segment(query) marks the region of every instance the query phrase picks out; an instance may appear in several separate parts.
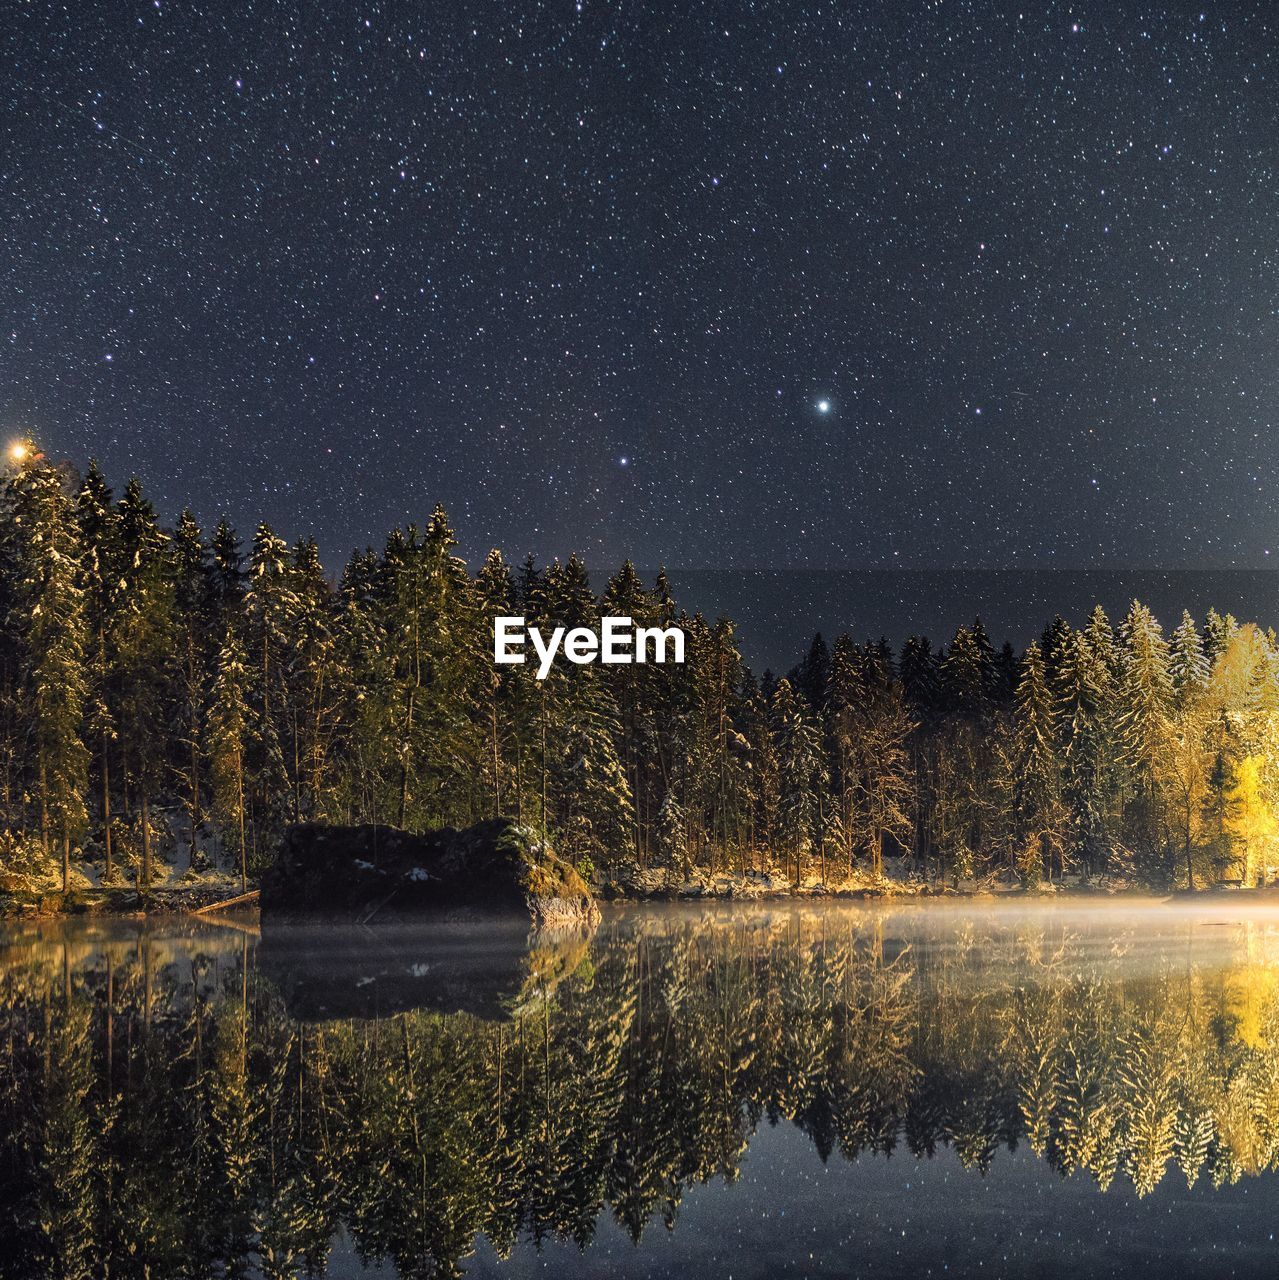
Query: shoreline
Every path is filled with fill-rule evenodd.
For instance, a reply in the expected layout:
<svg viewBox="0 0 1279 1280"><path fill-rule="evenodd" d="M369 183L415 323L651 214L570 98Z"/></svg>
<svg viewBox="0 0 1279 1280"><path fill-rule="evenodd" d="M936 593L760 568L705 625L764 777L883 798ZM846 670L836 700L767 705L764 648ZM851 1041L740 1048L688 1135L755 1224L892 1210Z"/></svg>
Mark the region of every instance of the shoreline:
<svg viewBox="0 0 1279 1280"><path fill-rule="evenodd" d="M242 895L238 889L229 890L224 886L194 885L157 887L144 896L135 886L123 886L75 888L65 892L59 890L0 893L0 920L69 919L80 917L132 919L155 916L196 916L219 904Z"/></svg>
<svg viewBox="0 0 1279 1280"><path fill-rule="evenodd" d="M977 902L1139 899L1177 903L1217 898L1279 901L1279 885L1251 887L1216 885L1190 890L1183 888L1154 893L1140 887L1076 884L1047 888L919 885L888 882L880 886L762 885L721 878L718 882L641 888L604 885L596 900L600 906L695 904L749 905L792 901L810 904L879 901ZM256 900L251 900L257 889L232 893L220 886L159 887L145 898L132 886L18 894L0 893L0 925L5 921L187 917L216 919L223 910L240 915L259 913Z"/></svg>

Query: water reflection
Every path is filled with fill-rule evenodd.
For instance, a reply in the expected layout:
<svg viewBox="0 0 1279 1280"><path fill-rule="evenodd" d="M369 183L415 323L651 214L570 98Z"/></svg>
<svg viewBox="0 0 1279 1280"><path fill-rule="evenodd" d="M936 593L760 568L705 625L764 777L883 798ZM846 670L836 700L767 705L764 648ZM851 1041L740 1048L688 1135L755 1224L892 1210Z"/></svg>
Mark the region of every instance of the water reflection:
<svg viewBox="0 0 1279 1280"><path fill-rule="evenodd" d="M1223 1188L1279 1163L1279 912L1254 911L1240 921L1226 903L1214 908L991 909L870 907L724 911L653 909L615 912L593 938L562 937L529 945L522 929L281 930L261 939L255 930L176 922L8 929L0 957L0 1276L322 1275L337 1251L411 1277L454 1273L477 1245L492 1264L526 1243L588 1246L603 1226L646 1241L655 1222L675 1227L691 1187L738 1180L753 1136L768 1121L805 1136L810 1159L940 1154L975 1173L1030 1152L1035 1164L1140 1198L1168 1179Z"/></svg>

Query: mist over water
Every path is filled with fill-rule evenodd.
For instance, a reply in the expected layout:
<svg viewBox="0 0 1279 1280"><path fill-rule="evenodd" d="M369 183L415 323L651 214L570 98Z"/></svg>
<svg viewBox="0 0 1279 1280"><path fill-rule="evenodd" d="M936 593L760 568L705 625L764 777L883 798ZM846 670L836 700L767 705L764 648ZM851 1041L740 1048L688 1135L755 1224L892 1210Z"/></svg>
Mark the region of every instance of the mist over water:
<svg viewBox="0 0 1279 1280"><path fill-rule="evenodd" d="M1279 907L1226 893L1187 903L1143 900L613 908L596 934L529 938L523 924L357 928L224 926L173 920L8 924L0 938L0 1276L91 1275L690 1275L1128 1274L1144 1257L1185 1275L1238 1275L1272 1271L1279 1185Z"/></svg>

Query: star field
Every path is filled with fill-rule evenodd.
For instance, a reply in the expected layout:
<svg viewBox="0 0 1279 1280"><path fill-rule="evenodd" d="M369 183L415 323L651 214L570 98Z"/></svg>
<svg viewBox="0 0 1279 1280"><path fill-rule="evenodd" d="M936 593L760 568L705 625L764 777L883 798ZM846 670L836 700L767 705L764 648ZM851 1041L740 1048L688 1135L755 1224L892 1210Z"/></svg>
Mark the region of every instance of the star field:
<svg viewBox="0 0 1279 1280"><path fill-rule="evenodd" d="M472 558L499 544L513 557L583 552L600 569L619 560L724 567L1263 565L1274 542L1279 408L1279 92L1271 6L999 5L981 3L621 5L588 0L506 5L11 3L0 28L8 76L0 117L0 432L31 432L52 455L99 459L116 482L136 472L166 516L189 503L206 523L225 512L245 531L264 516L289 538L314 532L331 562L444 501Z"/></svg>

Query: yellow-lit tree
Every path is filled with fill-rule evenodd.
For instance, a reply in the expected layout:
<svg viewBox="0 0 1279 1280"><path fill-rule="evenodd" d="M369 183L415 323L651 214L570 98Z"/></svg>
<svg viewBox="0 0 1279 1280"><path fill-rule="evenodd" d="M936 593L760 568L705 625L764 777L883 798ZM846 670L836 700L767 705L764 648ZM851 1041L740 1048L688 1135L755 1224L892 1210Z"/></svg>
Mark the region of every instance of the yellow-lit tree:
<svg viewBox="0 0 1279 1280"><path fill-rule="evenodd" d="M1276 837L1279 833L1279 823L1264 794L1263 773L1266 762L1262 756L1254 754L1243 757L1235 768L1234 784L1229 794L1232 804L1231 811L1226 820L1228 828L1238 841L1241 876L1244 886L1252 886L1267 880L1269 868L1274 864Z"/></svg>

